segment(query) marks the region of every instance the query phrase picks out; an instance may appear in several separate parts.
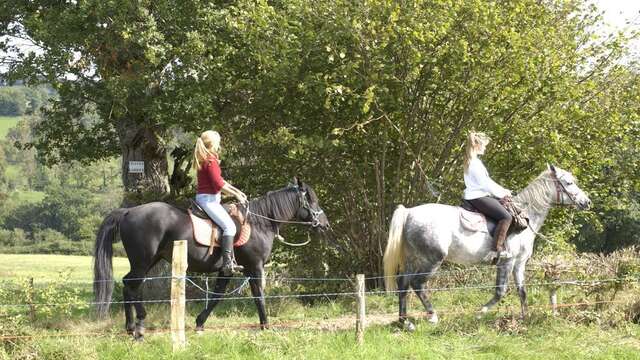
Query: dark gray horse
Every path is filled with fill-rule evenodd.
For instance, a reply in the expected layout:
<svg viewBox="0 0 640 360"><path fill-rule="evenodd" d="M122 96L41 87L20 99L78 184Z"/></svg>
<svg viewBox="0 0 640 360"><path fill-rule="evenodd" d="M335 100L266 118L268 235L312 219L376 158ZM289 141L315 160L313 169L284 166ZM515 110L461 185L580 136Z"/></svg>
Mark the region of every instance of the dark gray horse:
<svg viewBox="0 0 640 360"><path fill-rule="evenodd" d="M426 204L407 209L400 205L393 214L389 231L389 236L384 258L385 285L388 291L398 290L399 298L399 321L407 330L414 330L414 325L407 319L406 298L410 286L424 305L430 321L436 323L438 318L427 296L425 284L429 277L433 275L444 261L460 264L476 264L487 262L488 256L494 247L494 241L488 232L469 232L461 224L459 207L440 204ZM588 197L577 185L572 174L557 167L550 166L545 171L514 198L514 202L525 210L530 220L530 227L507 238L506 245L514 256L507 261L500 262L498 266L495 293L492 299L481 308L481 314L485 313L501 299L506 292L509 273L513 273L515 284L520 295L522 317L526 314L525 266L532 253L535 235L542 226L550 208L555 205L574 205L586 210L591 203Z"/></svg>
<svg viewBox="0 0 640 360"><path fill-rule="evenodd" d="M116 209L104 219L97 235L94 258L94 290L98 313L104 316L108 311L113 288L112 279L112 243L116 241L119 234L131 266L130 272L123 277L123 295L127 332L141 340L144 333L144 320L146 316L140 286L148 271L161 259L171 261L174 240L188 240L188 271L202 273L219 272L222 264L221 253L218 247L210 256L206 246L197 245L194 240L191 222L186 211L162 202L155 202L126 209ZM249 202L247 218L252 228L250 237L246 244L235 249L235 256L238 263L244 267L244 275L250 278L250 288L255 300L262 330L268 326L262 282L265 264L270 256L275 235L282 224L292 220L305 223L320 231L327 229L329 225L328 220L319 205L318 198L312 188L295 178L293 184ZM202 330L209 315L223 297L216 294L196 320L196 330ZM220 273L213 290L217 294L223 294L230 280ZM137 322L133 321L133 307L135 307ZM240 211L246 211L245 206L239 205Z"/></svg>

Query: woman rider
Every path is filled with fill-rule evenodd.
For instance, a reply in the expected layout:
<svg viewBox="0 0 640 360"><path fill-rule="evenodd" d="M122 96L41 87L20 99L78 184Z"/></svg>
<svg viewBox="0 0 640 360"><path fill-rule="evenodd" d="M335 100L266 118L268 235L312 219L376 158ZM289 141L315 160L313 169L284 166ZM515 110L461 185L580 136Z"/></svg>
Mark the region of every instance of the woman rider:
<svg viewBox="0 0 640 360"><path fill-rule="evenodd" d="M464 180L466 187L464 191L464 199L469 201L476 209L488 217L496 221L497 225L494 234L499 260L510 258L512 256L509 251L505 248L505 243L507 232L512 221L512 217L508 212L500 203L498 199L511 195L511 191L504 188L491 179L486 168L478 156L484 154L486 147L489 143L490 139L486 134L478 132L469 132L467 140L464 162Z"/></svg>
<svg viewBox="0 0 640 360"><path fill-rule="evenodd" d="M218 226L222 229L221 246L223 254L223 258L222 271L225 276L231 275L234 269L232 250L233 243L236 232L236 228L232 219L221 204L221 192L227 194L235 196L239 202L246 203L247 199L245 194L224 180L221 175L219 155L221 138L218 132L209 130L202 133L196 141L194 153L194 167L197 171L197 186L196 201Z"/></svg>

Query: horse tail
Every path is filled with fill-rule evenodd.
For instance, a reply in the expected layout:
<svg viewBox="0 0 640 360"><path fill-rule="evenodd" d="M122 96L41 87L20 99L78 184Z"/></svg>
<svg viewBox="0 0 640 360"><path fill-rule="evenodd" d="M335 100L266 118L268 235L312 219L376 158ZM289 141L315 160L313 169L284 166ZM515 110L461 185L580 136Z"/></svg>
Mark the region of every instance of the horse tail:
<svg viewBox="0 0 640 360"><path fill-rule="evenodd" d="M390 225L388 240L383 259L384 269L384 274L385 286L387 291L395 291L397 287L395 276L400 271L404 271L404 244L403 231L405 222L409 211L404 206L399 205L393 214Z"/></svg>
<svg viewBox="0 0 640 360"><path fill-rule="evenodd" d="M102 318L108 314L113 290L112 267L112 261L113 251L112 244L118 240L119 224L122 217L126 214L128 209L119 208L112 211L103 221L97 233L94 254L94 281L93 286L97 315Z"/></svg>

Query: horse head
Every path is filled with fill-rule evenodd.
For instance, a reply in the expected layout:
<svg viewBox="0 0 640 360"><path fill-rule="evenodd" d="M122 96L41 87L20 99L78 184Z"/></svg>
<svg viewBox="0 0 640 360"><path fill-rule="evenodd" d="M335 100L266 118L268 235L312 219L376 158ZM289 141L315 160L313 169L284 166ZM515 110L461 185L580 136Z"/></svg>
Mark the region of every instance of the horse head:
<svg viewBox="0 0 640 360"><path fill-rule="evenodd" d="M561 205L576 206L580 209L584 210L589 208L591 204L591 201L585 192L579 188L573 175L569 172L553 165L548 165L548 169L552 174L555 185L555 193L554 197L556 205Z"/></svg>
<svg viewBox="0 0 640 360"><path fill-rule="evenodd" d="M297 177L294 177L293 182L288 186L295 188L299 195L300 205L295 215L297 220L310 223L315 230L323 232L329 228L329 222L326 215L320 206L318 198L312 187L298 179Z"/></svg>

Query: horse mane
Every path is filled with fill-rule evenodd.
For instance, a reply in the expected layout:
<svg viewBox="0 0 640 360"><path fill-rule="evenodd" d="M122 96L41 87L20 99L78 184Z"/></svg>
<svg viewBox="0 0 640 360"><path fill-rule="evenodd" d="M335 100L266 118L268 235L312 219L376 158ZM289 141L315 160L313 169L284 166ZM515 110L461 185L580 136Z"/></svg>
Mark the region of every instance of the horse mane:
<svg viewBox="0 0 640 360"><path fill-rule="evenodd" d="M519 206L538 212L543 212L547 210L551 207L548 194L553 190L552 186L553 182L552 177L551 170L545 170L516 196L515 195L514 200Z"/></svg>
<svg viewBox="0 0 640 360"><path fill-rule="evenodd" d="M294 187L289 186L281 189L267 192L266 194L253 200L250 200L248 206L251 212L275 219L290 219L299 206L298 201L296 196L290 196L296 191ZM262 220L262 222L268 222L268 220L256 217L252 217L251 220L254 221Z"/></svg>

